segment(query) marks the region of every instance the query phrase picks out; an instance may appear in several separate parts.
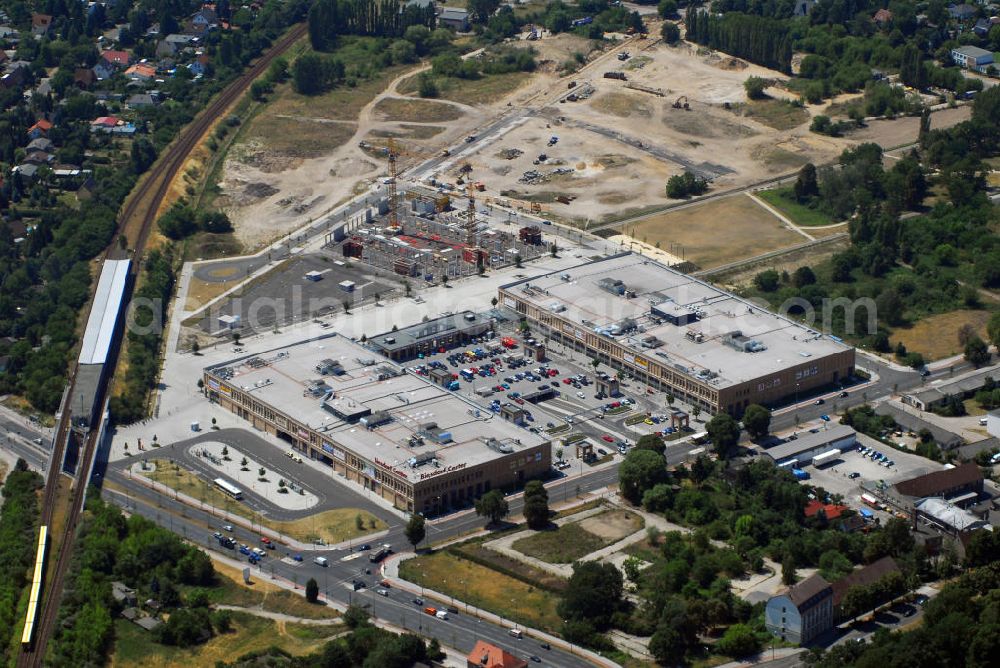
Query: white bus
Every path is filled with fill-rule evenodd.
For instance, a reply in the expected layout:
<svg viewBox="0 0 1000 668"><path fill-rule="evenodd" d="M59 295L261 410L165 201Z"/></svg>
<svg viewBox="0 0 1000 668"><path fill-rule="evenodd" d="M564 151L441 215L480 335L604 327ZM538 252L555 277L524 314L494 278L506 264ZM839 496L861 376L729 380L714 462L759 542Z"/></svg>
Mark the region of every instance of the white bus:
<svg viewBox="0 0 1000 668"><path fill-rule="evenodd" d="M214 485L231 497L238 500L242 500L242 492L241 490L225 480L221 478L214 479Z"/></svg>

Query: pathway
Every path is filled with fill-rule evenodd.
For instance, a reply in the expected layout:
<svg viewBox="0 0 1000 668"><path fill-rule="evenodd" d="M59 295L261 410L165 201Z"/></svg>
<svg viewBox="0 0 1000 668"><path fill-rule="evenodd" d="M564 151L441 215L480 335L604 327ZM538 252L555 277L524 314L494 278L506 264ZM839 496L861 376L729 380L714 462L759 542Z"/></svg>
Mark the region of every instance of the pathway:
<svg viewBox="0 0 1000 668"><path fill-rule="evenodd" d="M287 614L264 610L262 604L255 606L249 607L233 605L219 604L214 606L216 609L247 613L255 616L270 619L275 621L296 623L307 625L321 625L330 626L344 623L342 619L338 617L332 618L321 618L317 619L295 616Z"/></svg>
<svg viewBox="0 0 1000 668"><path fill-rule="evenodd" d="M760 198L754 193L747 191L745 194L753 201L777 218L790 230L798 233L811 241L815 241L815 237L807 233L800 227L795 224L787 217L774 207Z"/></svg>

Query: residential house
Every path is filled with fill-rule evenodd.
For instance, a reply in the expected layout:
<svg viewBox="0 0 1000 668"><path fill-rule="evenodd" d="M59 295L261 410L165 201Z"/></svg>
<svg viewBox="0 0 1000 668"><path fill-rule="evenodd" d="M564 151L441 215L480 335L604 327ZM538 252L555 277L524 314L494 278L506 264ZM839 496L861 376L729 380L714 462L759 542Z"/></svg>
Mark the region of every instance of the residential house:
<svg viewBox="0 0 1000 668"><path fill-rule="evenodd" d="M188 64L188 69L196 76L205 76L209 69L210 59L205 53L197 57L192 63Z"/></svg>
<svg viewBox="0 0 1000 668"><path fill-rule="evenodd" d="M133 81L146 81L155 78L156 72L155 67L147 63L138 63L128 68L124 73L127 78Z"/></svg>
<svg viewBox="0 0 1000 668"><path fill-rule="evenodd" d="M849 510L847 506L832 504L825 504L817 500L810 500L805 507L804 514L807 519L818 515L821 511L828 521L832 521L840 518L844 511Z"/></svg>
<svg viewBox="0 0 1000 668"><path fill-rule="evenodd" d="M205 7L193 15L185 24L185 32L189 34L203 36L212 29L218 27L218 17L214 9Z"/></svg>
<svg viewBox="0 0 1000 668"><path fill-rule="evenodd" d="M119 119L114 116L103 116L91 121L90 126L91 132L104 132L109 133L119 124Z"/></svg>
<svg viewBox="0 0 1000 668"><path fill-rule="evenodd" d="M967 45L952 49L951 56L956 65L968 69L978 71L985 71L986 68L993 65L994 59L993 53L984 49L975 46Z"/></svg>
<svg viewBox="0 0 1000 668"><path fill-rule="evenodd" d="M115 68L127 68L132 61L131 53L121 50L107 50L102 53L101 57L103 61Z"/></svg>
<svg viewBox="0 0 1000 668"><path fill-rule="evenodd" d="M155 37L160 35L160 26L159 22L155 22L149 26L145 32L145 36L150 37Z"/></svg>
<svg viewBox="0 0 1000 668"><path fill-rule="evenodd" d="M49 153L44 151L35 151L30 153L25 157L24 162L26 164L32 164L40 166L44 165L48 165L54 162L55 157Z"/></svg>
<svg viewBox="0 0 1000 668"><path fill-rule="evenodd" d="M157 44L156 53L157 57L170 57L175 56L185 48L199 42L198 38L193 35L181 34L169 34Z"/></svg>
<svg viewBox="0 0 1000 668"><path fill-rule="evenodd" d="M51 122L45 119L40 119L28 129L26 133L31 139L37 139L47 135L48 131L52 129L53 125Z"/></svg>
<svg viewBox="0 0 1000 668"><path fill-rule="evenodd" d="M43 97L46 97L52 93L52 88L50 82L50 78L41 78L34 90L26 90L24 93L24 98L29 101L36 94Z"/></svg>
<svg viewBox="0 0 1000 668"><path fill-rule="evenodd" d="M977 9L971 5L967 4L963 4L959 5L952 5L947 8L947 11L950 18L959 21L967 21L973 19L977 13Z"/></svg>
<svg viewBox="0 0 1000 668"><path fill-rule="evenodd" d="M25 150L29 155L33 153L40 152L51 153L55 147L52 141L44 137L38 137L40 138L33 139L27 146Z"/></svg>
<svg viewBox="0 0 1000 668"><path fill-rule="evenodd" d="M788 642L804 646L833 627L833 588L821 575L815 574L779 594L769 599L765 609L765 626L772 634Z"/></svg>
<svg viewBox="0 0 1000 668"><path fill-rule="evenodd" d="M982 18L978 20L973 28L974 33L980 37L986 37L994 24L993 18Z"/></svg>
<svg viewBox="0 0 1000 668"><path fill-rule="evenodd" d="M468 11L464 9L446 7L441 10L437 21L439 26L452 29L458 32L466 32L470 29L470 25Z"/></svg>
<svg viewBox="0 0 1000 668"><path fill-rule="evenodd" d="M887 556L856 570L831 584L833 597L832 606L839 619L840 617L839 609L848 591L854 586L871 586L888 575L901 571L892 557Z"/></svg>
<svg viewBox="0 0 1000 668"><path fill-rule="evenodd" d="M115 69L111 64L104 61L99 61L92 69L97 80L100 81L109 79L114 75Z"/></svg>
<svg viewBox="0 0 1000 668"><path fill-rule="evenodd" d="M44 36L50 29L53 19L51 15L36 13L32 13L32 34L37 38Z"/></svg>
<svg viewBox="0 0 1000 668"><path fill-rule="evenodd" d="M122 582L118 581L112 581L112 595L116 602L121 603L126 606L133 607L137 605L136 591L129 587Z"/></svg>
<svg viewBox="0 0 1000 668"><path fill-rule="evenodd" d="M127 99L125 103L128 108L133 109L155 106L159 101L152 95L148 93L140 93L138 94L134 94Z"/></svg>
<svg viewBox="0 0 1000 668"><path fill-rule="evenodd" d="M883 8L874 13L873 21L880 26L883 27L890 23L891 23L893 16L890 10Z"/></svg>
<svg viewBox="0 0 1000 668"><path fill-rule="evenodd" d="M5 68L4 73L0 78L0 86L7 89L22 85L31 76L31 63L19 60L8 63Z"/></svg>
<svg viewBox="0 0 1000 668"><path fill-rule="evenodd" d="M13 168L12 171L19 174L24 180L33 180L37 174L38 166L31 163L24 163Z"/></svg>
<svg viewBox="0 0 1000 668"><path fill-rule="evenodd" d="M494 645L482 640L478 640L472 651L467 656L466 668L527 668L528 662Z"/></svg>
<svg viewBox="0 0 1000 668"><path fill-rule="evenodd" d="M74 84L81 89L87 89L95 83L99 79L93 69L81 67L75 69L74 76Z"/></svg>

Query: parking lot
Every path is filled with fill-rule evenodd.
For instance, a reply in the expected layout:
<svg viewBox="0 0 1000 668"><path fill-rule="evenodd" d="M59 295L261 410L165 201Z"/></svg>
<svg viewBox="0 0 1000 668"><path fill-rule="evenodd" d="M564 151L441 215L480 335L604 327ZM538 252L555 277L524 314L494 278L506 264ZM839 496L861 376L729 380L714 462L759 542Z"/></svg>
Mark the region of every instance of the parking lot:
<svg viewBox="0 0 1000 668"><path fill-rule="evenodd" d="M219 329L218 319L219 315L239 315L245 336L249 330L261 330L299 320L321 316L343 310L344 301L354 304L376 296L385 297L398 286L370 271L368 267L361 267L323 253L313 253L293 258L279 268L245 287L239 295L204 313L200 326L203 331L212 332ZM354 285L351 291L340 289L339 283L350 280Z"/></svg>
<svg viewBox="0 0 1000 668"><path fill-rule="evenodd" d="M427 376L433 368L441 368L452 374L454 390L489 411L500 412L501 404L512 403L526 411L526 428L533 432L552 435L554 441L560 441L575 432L582 433L594 443L596 456L602 457L617 452L623 455L638 435L669 427L658 420L665 411L664 407L654 405L644 386L623 380L621 396L599 396L594 380L597 374L614 371L604 366L595 371L588 358L575 354L561 354L549 348L546 362L532 361L524 356L523 341L512 334L498 334L460 347L436 353L409 362L405 365L412 372ZM658 424L639 423L627 428L621 422L636 410L651 411L656 415ZM575 448L564 448L564 459L572 460Z"/></svg>
<svg viewBox="0 0 1000 668"><path fill-rule="evenodd" d="M871 448L889 458L895 464L890 467L881 466L870 457L858 451L857 447L842 453L841 457L831 464L818 468L812 466L804 467L811 475L811 483L821 487L834 494L841 494L848 505L857 510L865 506L861 500L862 484L866 482L871 485L876 485L881 481L887 486L934 471L942 469L943 465L914 454L893 449L863 434L858 433L858 447Z"/></svg>

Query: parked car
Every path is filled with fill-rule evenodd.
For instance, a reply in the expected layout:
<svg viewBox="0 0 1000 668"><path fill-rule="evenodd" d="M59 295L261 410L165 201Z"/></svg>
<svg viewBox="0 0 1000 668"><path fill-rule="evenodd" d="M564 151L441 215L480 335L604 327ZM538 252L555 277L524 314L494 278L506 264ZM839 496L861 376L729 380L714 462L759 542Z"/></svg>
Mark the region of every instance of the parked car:
<svg viewBox="0 0 1000 668"><path fill-rule="evenodd" d="M605 441L609 443L613 443L614 442L614 438L607 434L603 434L601 438Z"/></svg>

